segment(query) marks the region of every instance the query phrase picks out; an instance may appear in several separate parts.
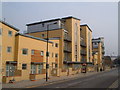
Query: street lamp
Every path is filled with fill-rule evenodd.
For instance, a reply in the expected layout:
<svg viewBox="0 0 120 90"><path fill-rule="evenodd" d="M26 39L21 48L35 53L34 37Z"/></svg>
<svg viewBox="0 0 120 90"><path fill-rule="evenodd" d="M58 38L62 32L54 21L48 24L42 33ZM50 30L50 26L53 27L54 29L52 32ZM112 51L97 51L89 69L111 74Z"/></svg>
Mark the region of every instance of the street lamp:
<svg viewBox="0 0 120 90"><path fill-rule="evenodd" d="M57 24L57 22L52 23L48 24L47 25L47 40L46 38L47 42L47 46L46 59L46 83L48 80L48 67L49 69L48 58L49 54L48 49L48 43L49 39L48 34L49 36L48 30L49 32L49 26L55 24Z"/></svg>

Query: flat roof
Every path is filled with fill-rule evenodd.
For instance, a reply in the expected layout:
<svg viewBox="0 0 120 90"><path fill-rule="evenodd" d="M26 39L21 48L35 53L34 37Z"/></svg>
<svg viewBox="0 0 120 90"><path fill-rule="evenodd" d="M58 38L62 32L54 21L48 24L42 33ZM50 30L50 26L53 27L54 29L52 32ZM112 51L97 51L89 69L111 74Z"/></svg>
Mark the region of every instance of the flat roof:
<svg viewBox="0 0 120 90"><path fill-rule="evenodd" d="M37 22L28 24L25 25L27 26L34 25L43 23L55 21L65 19L73 18L79 20L81 20L77 18L72 16L68 16L66 17L53 19L42 21Z"/></svg>
<svg viewBox="0 0 120 90"><path fill-rule="evenodd" d="M47 42L47 40L40 38L35 37L33 36L20 33L17 33L16 36L20 35L26 37L34 39L39 40L46 42ZM52 41L48 41L50 43L54 43Z"/></svg>
<svg viewBox="0 0 120 90"><path fill-rule="evenodd" d="M12 25L8 24L8 23L1 20L0 21L0 22L10 27L11 28L12 28L17 31L19 31L21 30L17 28Z"/></svg>
<svg viewBox="0 0 120 90"><path fill-rule="evenodd" d="M90 31L92 32L91 28L86 24L83 24L79 26L87 26Z"/></svg>

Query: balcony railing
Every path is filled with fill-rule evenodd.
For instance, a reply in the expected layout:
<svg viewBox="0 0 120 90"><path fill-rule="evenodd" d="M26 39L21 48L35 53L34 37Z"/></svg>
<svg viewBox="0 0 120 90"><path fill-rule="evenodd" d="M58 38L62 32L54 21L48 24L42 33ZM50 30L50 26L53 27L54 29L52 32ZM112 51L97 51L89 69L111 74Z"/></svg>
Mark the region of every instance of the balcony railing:
<svg viewBox="0 0 120 90"><path fill-rule="evenodd" d="M93 48L98 48L98 45L94 45Z"/></svg>
<svg viewBox="0 0 120 90"><path fill-rule="evenodd" d="M85 50L81 50L81 55L86 55L86 51Z"/></svg>
<svg viewBox="0 0 120 90"><path fill-rule="evenodd" d="M86 59L85 58L81 58L81 62L86 62Z"/></svg>
<svg viewBox="0 0 120 90"><path fill-rule="evenodd" d="M102 54L105 54L105 51L102 51Z"/></svg>
<svg viewBox="0 0 120 90"><path fill-rule="evenodd" d="M84 41L81 41L80 44L81 46L86 47L86 45Z"/></svg>
<svg viewBox="0 0 120 90"><path fill-rule="evenodd" d="M72 41L71 37L67 36L69 35L64 35L64 41L68 41L71 42Z"/></svg>
<svg viewBox="0 0 120 90"><path fill-rule="evenodd" d="M69 47L65 46L64 48L64 52L68 52L71 53L72 49Z"/></svg>

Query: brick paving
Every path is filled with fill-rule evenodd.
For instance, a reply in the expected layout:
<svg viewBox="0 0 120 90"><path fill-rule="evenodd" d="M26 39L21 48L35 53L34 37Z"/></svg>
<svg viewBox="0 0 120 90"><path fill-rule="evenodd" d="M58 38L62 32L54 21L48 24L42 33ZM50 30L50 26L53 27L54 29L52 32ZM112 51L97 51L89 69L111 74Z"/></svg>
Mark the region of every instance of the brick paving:
<svg viewBox="0 0 120 90"><path fill-rule="evenodd" d="M64 80L73 79L79 77L83 77L95 74L100 73L102 72L88 72L86 73L79 73L74 75L64 76L57 77L55 76L50 77L50 78L47 83L45 80L46 79L42 79L34 81L26 80L13 83L2 84L2 88L27 88L33 86L38 86L44 84L48 84L52 82L55 82ZM107 69L106 71L108 71Z"/></svg>

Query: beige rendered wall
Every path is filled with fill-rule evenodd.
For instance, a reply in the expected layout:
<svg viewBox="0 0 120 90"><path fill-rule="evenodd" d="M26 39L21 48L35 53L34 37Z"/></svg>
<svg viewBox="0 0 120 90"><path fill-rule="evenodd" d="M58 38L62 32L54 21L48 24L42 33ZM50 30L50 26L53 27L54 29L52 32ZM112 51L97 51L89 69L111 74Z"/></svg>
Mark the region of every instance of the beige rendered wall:
<svg viewBox="0 0 120 90"><path fill-rule="evenodd" d="M62 68L63 64L64 54L64 50L63 52L64 46L63 48L64 44L63 40L64 42L63 38L64 40L63 34L64 36L64 30L62 29L58 29L60 30L53 30L49 31L48 35L49 33L48 37L51 38L56 37L60 37L59 42L59 67ZM47 32L45 31L43 32L29 33L27 34L30 35L31 35L35 37L42 38L47 38ZM42 34L45 34L45 37L42 37Z"/></svg>
<svg viewBox="0 0 120 90"><path fill-rule="evenodd" d="M2 73L4 77L6 74L6 61L14 61L15 45L15 34L18 32L12 28L11 28L8 26L4 24L0 23L0 26L2 26ZM7 52L7 47L12 47L12 52ZM8 33L9 30L12 31L12 36L9 36Z"/></svg>

